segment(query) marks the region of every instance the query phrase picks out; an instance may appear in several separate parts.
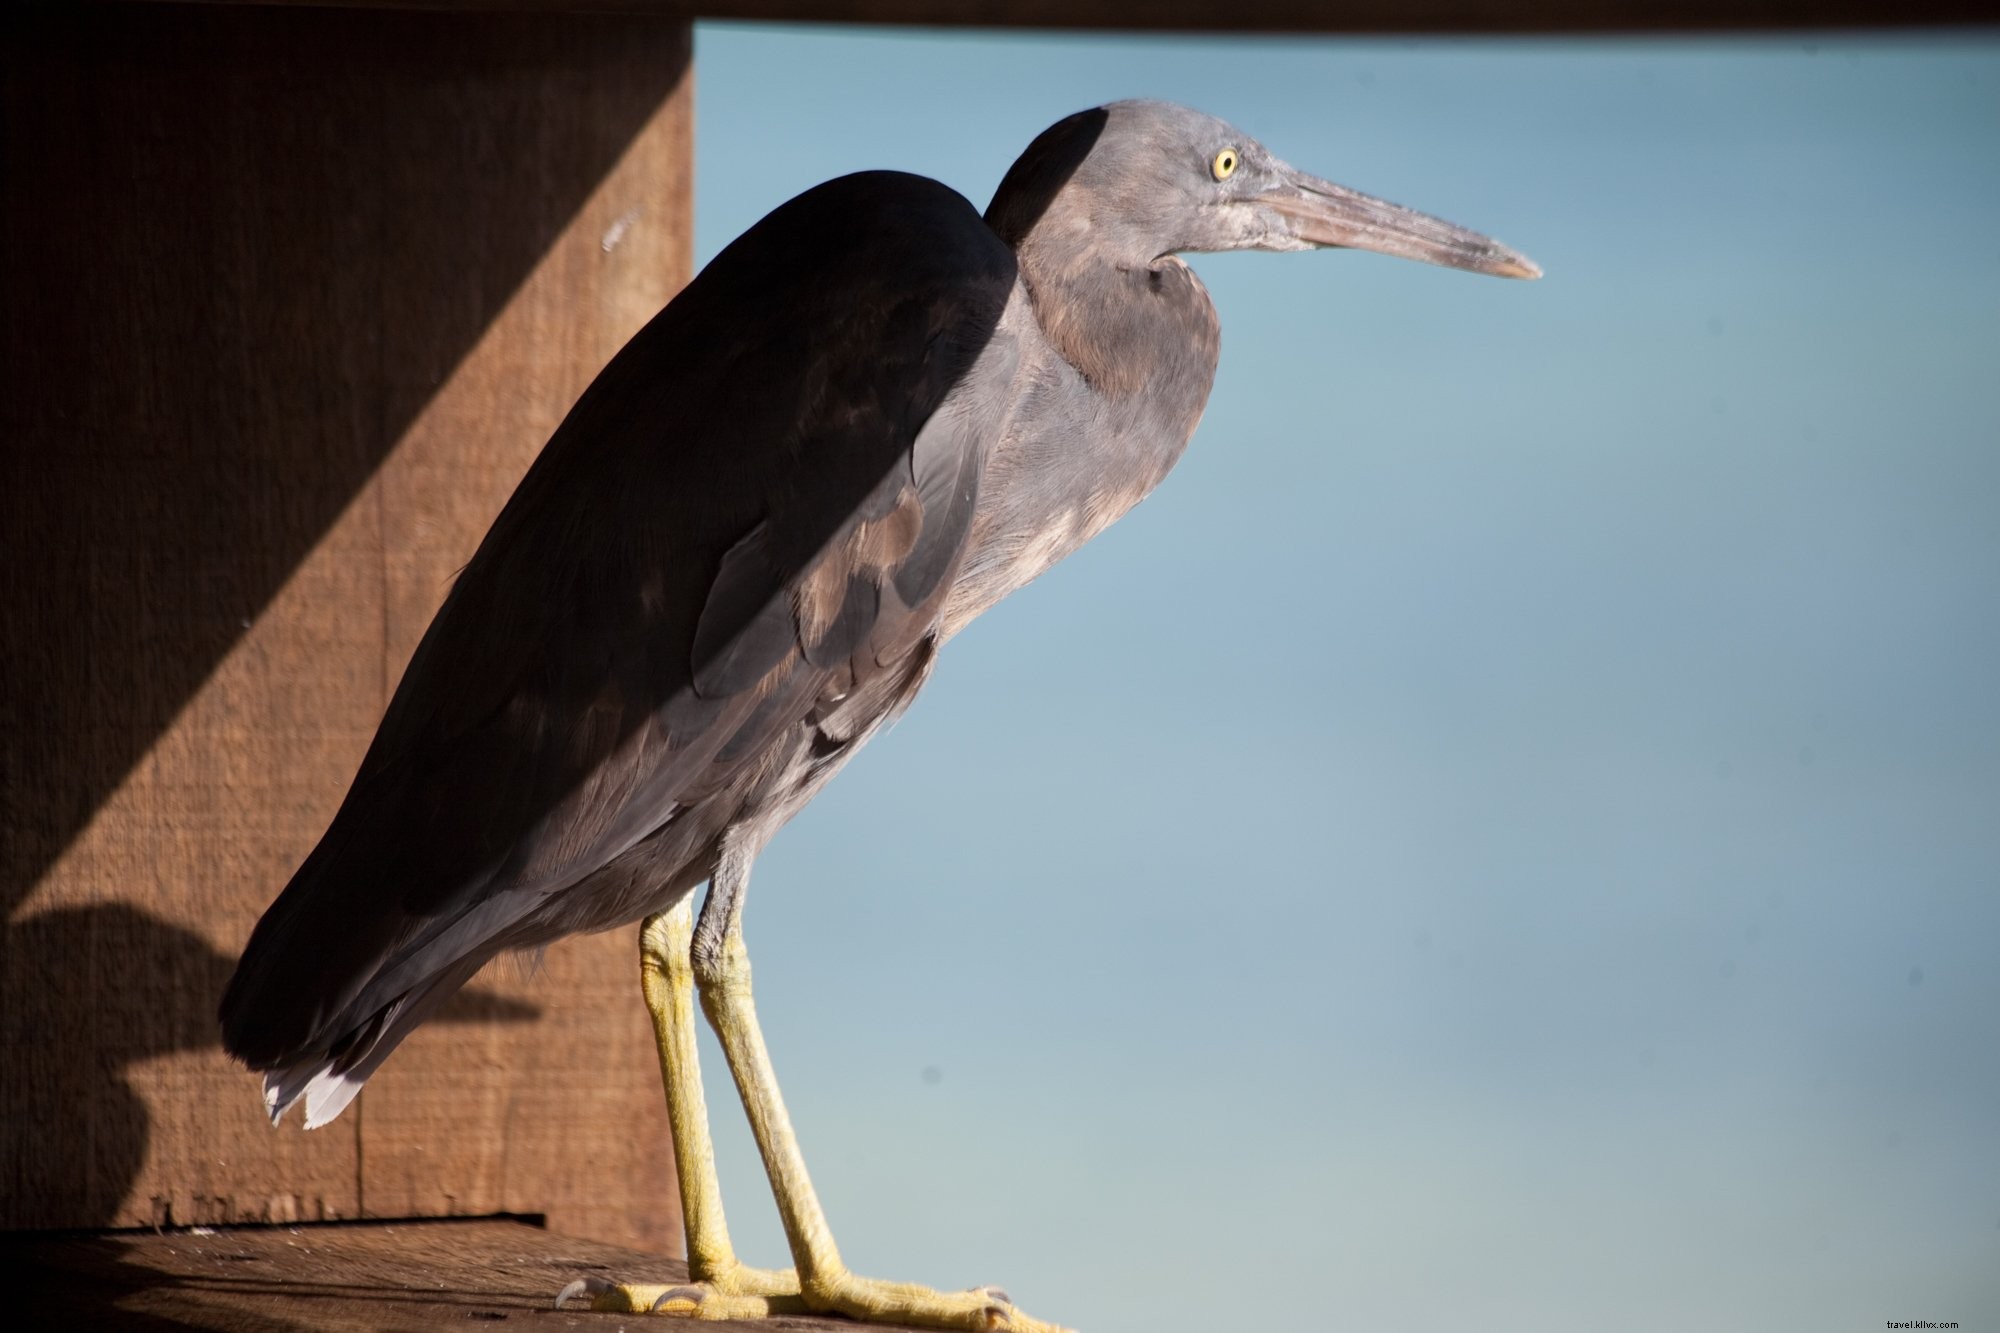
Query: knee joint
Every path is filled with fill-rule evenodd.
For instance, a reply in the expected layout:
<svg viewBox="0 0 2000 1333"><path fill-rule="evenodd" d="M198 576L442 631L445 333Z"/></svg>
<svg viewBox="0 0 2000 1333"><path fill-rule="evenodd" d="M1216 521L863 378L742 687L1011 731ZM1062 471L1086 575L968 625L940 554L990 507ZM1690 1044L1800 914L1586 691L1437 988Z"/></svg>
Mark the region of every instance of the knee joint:
<svg viewBox="0 0 2000 1333"><path fill-rule="evenodd" d="M691 952L691 964L695 982L704 995L740 992L748 993L750 983L750 965L746 949L740 935L728 934L719 939L699 937L695 940Z"/></svg>

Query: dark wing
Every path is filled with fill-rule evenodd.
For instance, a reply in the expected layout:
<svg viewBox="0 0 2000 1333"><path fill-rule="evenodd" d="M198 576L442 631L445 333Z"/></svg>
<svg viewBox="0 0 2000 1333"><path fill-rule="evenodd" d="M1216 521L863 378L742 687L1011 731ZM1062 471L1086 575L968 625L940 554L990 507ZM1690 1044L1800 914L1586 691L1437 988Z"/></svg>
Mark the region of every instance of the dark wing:
<svg viewBox="0 0 2000 1333"><path fill-rule="evenodd" d="M581 398L503 510L422 640L334 823L255 930L221 1006L226 1047L257 1069L289 1066L347 1048L397 1004L489 955L509 927L641 840L799 721L825 681L867 677L926 639L968 532L983 452L999 424L975 408L1004 403L1014 349L996 330L1014 284L1014 259L962 197L931 180L872 172L832 181L784 205L733 243L614 359Z"/></svg>

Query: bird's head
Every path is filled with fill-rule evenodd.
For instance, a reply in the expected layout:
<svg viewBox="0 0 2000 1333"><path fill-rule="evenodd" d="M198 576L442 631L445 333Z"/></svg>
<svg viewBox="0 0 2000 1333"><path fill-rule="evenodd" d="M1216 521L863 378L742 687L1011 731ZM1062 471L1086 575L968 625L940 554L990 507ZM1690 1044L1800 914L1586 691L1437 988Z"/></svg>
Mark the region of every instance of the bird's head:
<svg viewBox="0 0 2000 1333"><path fill-rule="evenodd" d="M986 216L1001 237L1017 247L1032 235L1062 245L1064 239L1120 261L1143 263L1176 252L1256 249L1290 251L1324 247L1363 249L1497 276L1533 278L1541 274L1534 262L1484 235L1298 171L1222 120L1172 103L1139 100L1118 102L1068 117L1040 135L1003 179Z"/></svg>

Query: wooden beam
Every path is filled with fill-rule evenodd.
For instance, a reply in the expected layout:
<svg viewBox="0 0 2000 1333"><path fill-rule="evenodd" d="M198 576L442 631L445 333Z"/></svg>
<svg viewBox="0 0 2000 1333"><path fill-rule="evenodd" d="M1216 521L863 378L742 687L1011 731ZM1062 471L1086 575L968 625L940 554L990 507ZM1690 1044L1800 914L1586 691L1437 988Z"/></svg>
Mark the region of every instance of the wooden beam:
<svg viewBox="0 0 2000 1333"><path fill-rule="evenodd" d="M9 11L0 27L0 652L0 1228L35 1228L513 1211L668 1251L679 1247L669 1145L631 932L563 943L535 979L499 965L390 1061L348 1116L313 1134L264 1123L256 1081L219 1051L214 1007L250 927L328 823L428 617L548 434L607 358L686 281L691 263L689 30L679 20L591 15L452 15L268 8L83 6Z"/></svg>
<svg viewBox="0 0 2000 1333"><path fill-rule="evenodd" d="M1984 25L2000 23L2000 0L344 0L276 0L285 3L465 10L624 11L692 19L968 27L1259 33L1488 34L1702 31L1731 32ZM219 3L268 3L272 0L212 0Z"/></svg>

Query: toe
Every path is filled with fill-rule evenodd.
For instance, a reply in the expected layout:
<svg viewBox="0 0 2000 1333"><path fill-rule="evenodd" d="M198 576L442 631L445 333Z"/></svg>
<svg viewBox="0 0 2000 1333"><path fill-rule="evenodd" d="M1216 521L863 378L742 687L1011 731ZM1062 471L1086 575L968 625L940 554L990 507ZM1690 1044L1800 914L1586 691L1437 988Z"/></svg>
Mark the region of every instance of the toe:
<svg viewBox="0 0 2000 1333"><path fill-rule="evenodd" d="M686 1317L700 1317L701 1307L711 1294L704 1287L697 1285L680 1285L666 1288L655 1298L650 1307L651 1312Z"/></svg>

